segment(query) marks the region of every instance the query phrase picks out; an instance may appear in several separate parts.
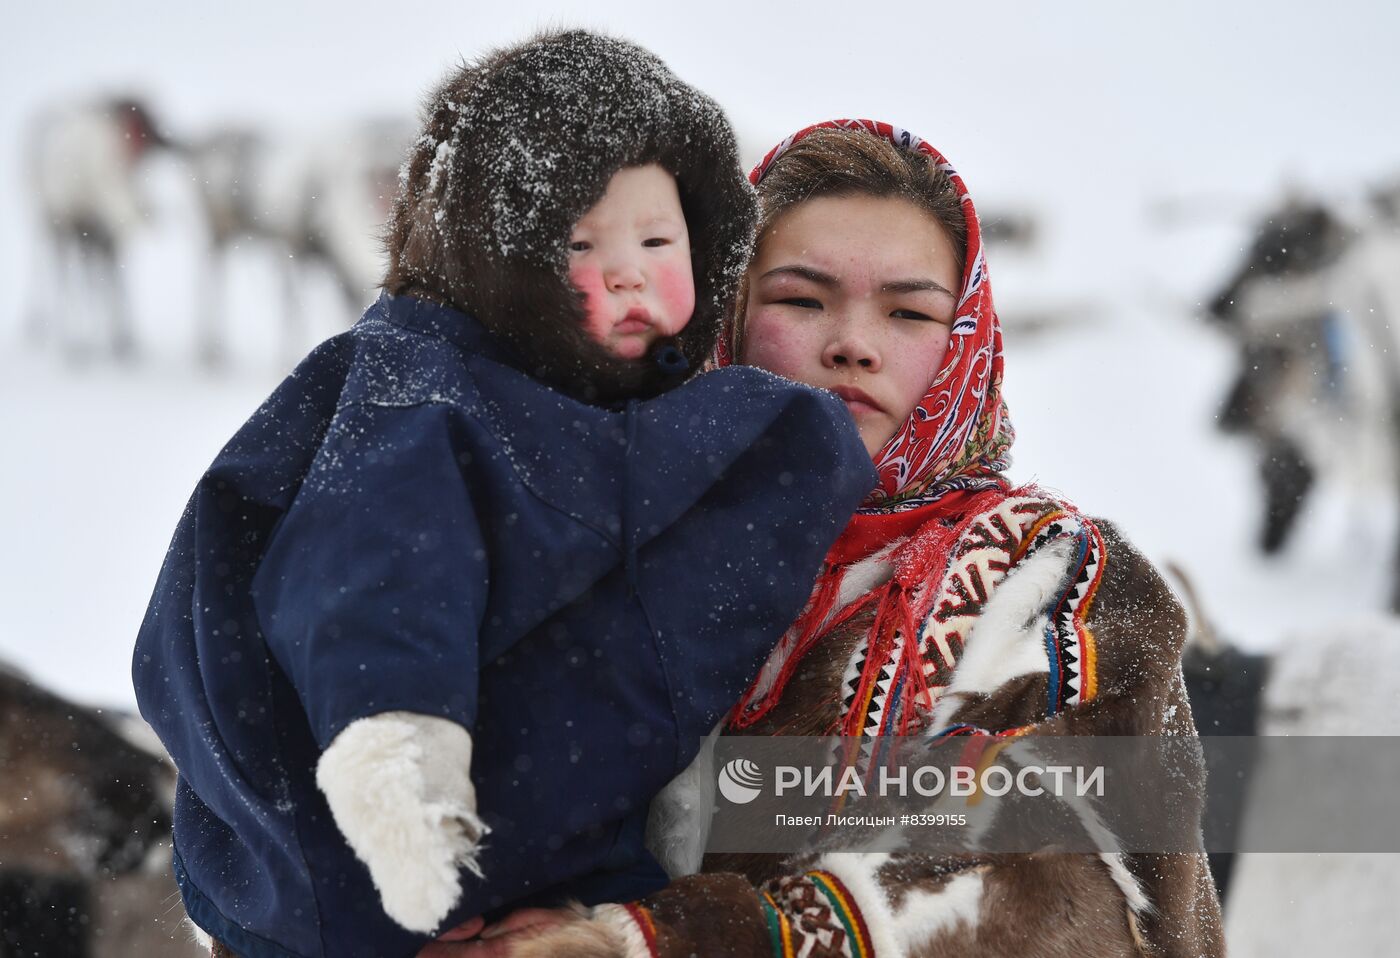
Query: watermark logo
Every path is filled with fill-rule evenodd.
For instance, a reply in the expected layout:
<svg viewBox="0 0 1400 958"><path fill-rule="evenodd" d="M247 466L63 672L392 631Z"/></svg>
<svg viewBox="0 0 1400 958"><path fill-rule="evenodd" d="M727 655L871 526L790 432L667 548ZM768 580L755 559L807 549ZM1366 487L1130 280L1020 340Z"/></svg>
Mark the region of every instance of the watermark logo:
<svg viewBox="0 0 1400 958"><path fill-rule="evenodd" d="M727 800L735 804L746 804L754 800L760 793L763 783L762 773L758 765L748 759L738 758L729 762L721 769L718 779L719 790Z"/></svg>

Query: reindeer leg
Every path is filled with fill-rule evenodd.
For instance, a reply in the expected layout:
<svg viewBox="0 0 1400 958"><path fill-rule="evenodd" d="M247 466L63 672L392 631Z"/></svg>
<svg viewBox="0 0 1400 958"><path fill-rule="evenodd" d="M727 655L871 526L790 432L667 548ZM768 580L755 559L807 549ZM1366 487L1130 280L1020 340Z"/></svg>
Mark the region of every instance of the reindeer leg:
<svg viewBox="0 0 1400 958"><path fill-rule="evenodd" d="M41 345L51 332L54 324L58 321L60 301L63 291L63 280L59 266L59 245L61 241L56 227L51 223L43 223L39 230L39 241L34 244L31 261L31 288L29 292L24 327L25 338L30 344Z"/></svg>
<svg viewBox="0 0 1400 958"><path fill-rule="evenodd" d="M1389 420L1387 424L1391 458L1389 474L1393 492L1400 500L1400 365L1394 357L1395 332L1392 323L1396 316L1395 303L1381 298L1378 292L1372 291L1373 307L1362 315L1379 324L1379 332L1384 332L1392 349L1379 351L1386 358L1381 361L1385 382ZM1395 533L1396 552L1391 571L1392 584L1389 605L1391 612L1400 612L1400 530ZM1383 454L1381 450L1375 452Z"/></svg>
<svg viewBox="0 0 1400 958"><path fill-rule="evenodd" d="M1294 527L1305 497L1314 482L1314 471L1294 442L1284 437L1275 437L1266 441L1260 463L1260 473L1265 486L1266 504L1265 522L1260 541L1260 548L1266 554L1275 554L1283 547Z"/></svg>
<svg viewBox="0 0 1400 958"><path fill-rule="evenodd" d="M220 331L225 325L224 316L226 305L225 279L228 249L224 239L215 239L209 245L200 281L200 303L196 333L196 351L199 364L211 369L220 367L227 361Z"/></svg>
<svg viewBox="0 0 1400 958"><path fill-rule="evenodd" d="M293 365L300 354L299 345L303 339L305 324L300 300L299 275L306 270L308 254L305 250L291 249L282 263L282 279L284 302L283 333L280 362L285 366Z"/></svg>
<svg viewBox="0 0 1400 958"><path fill-rule="evenodd" d="M1237 376L1220 407L1216 417L1216 426L1222 432L1228 434L1238 434L1247 432L1254 417L1254 395L1253 372L1248 365Z"/></svg>
<svg viewBox="0 0 1400 958"><path fill-rule="evenodd" d="M353 322L364 309L363 291L357 288L350 269L332 252L326 257L335 281L337 289L343 299L349 321ZM337 328L344 328L339 323Z"/></svg>
<svg viewBox="0 0 1400 958"><path fill-rule="evenodd" d="M1389 604L1391 612L1400 612L1400 531L1396 532L1397 547L1391 573L1392 587ZM1394 389L1391 395L1391 424L1392 442L1396 443L1396 448L1400 451L1400 389ZM1392 468L1391 480L1394 492L1400 500L1400 462ZM1400 459L1400 453L1396 453L1398 459Z"/></svg>
<svg viewBox="0 0 1400 958"><path fill-rule="evenodd" d="M1391 612L1400 613L1400 533L1396 533L1397 547L1392 567L1391 576L1392 583L1389 601L1389 608ZM1396 481L1397 491L1400 491L1400 481Z"/></svg>
<svg viewBox="0 0 1400 958"><path fill-rule="evenodd" d="M65 244L66 301L62 321L64 325L61 343L65 356L70 363L79 364L89 359L93 344L96 306L100 297L95 271L94 257L90 237L86 234L75 231L67 236Z"/></svg>
<svg viewBox="0 0 1400 958"><path fill-rule="evenodd" d="M117 257L117 249L114 239L108 237L100 248L100 260L105 278L107 305L110 321L112 355L119 360L130 360L136 355L136 342L123 271Z"/></svg>
<svg viewBox="0 0 1400 958"><path fill-rule="evenodd" d="M78 358L80 336L86 325L83 320L86 298L84 294L86 273L80 240L75 233L65 230L55 234L55 309L52 318L53 342L70 362Z"/></svg>

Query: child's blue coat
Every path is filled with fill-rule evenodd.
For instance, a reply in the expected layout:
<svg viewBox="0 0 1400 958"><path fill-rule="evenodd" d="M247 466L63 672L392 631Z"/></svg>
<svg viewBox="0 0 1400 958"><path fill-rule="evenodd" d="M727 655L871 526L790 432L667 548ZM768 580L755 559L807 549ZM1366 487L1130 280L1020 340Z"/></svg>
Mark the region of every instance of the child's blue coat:
<svg viewBox="0 0 1400 958"><path fill-rule="evenodd" d="M383 296L352 330L314 350L224 448L197 487L176 531L135 649L134 680L141 709L171 751L181 772L175 815L175 869L193 920L243 956L412 956L422 940L384 917L366 870L345 845L312 778L319 755L349 722L387 710L405 710L450 718L471 730L479 811L492 830L481 858L486 882L464 872L464 899L448 924L510 905L574 894L586 903L637 898L666 880L642 844L648 801L692 759L700 740L730 707L807 598L818 564L876 477L850 417L835 397L741 366L706 374L662 396L615 411L580 404L524 375L471 317L415 299Z"/></svg>

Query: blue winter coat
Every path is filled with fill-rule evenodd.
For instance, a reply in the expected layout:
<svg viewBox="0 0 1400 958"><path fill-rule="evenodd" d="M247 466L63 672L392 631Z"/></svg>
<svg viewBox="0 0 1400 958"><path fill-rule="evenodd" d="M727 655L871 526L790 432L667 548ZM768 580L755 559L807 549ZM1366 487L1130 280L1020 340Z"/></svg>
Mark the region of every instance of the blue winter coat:
<svg viewBox="0 0 1400 958"><path fill-rule="evenodd" d="M449 718L471 730L479 811L492 830L480 859L486 882L464 872L464 899L446 924L511 906L575 896L587 903L636 898L663 885L666 877L642 845L648 801L693 758L700 740L736 699L806 599L820 560L876 477L852 421L837 398L739 366L709 373L652 400L613 410L578 403L526 376L473 318L420 300L383 295L351 330L320 345L235 435L200 481L176 530L135 649L134 681L141 710L180 768L174 834L176 874L192 919L245 958L412 956L423 941L386 918L367 874L337 830L312 777L320 754L349 722L383 711L404 710Z"/></svg>

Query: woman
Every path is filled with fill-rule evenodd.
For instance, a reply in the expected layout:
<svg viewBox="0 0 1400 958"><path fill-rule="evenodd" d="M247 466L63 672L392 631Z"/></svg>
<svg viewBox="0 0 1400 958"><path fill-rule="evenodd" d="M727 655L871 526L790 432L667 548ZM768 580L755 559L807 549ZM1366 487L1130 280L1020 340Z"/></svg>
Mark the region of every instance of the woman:
<svg viewBox="0 0 1400 958"><path fill-rule="evenodd" d="M1112 527L1035 488L1013 488L1004 475L1013 434L1001 396L1002 350L976 215L961 178L933 148L905 131L869 121L839 121L800 131L775 148L752 173L762 204L759 238L733 330L718 360L748 362L843 396L875 461L881 481L831 552L809 603L729 718L730 735L964 735L988 741L1018 735L1195 735L1178 668L1185 616L1159 575ZM598 906L585 915L519 912L496 929L517 934L465 945L439 945L443 955L960 955L1198 955L1223 953L1218 904L1203 855L991 855L946 857L814 853L782 859L769 855L709 856L705 868L636 903ZM695 870L704 823L675 812L677 790L715 783L707 769L667 790L654 809L652 847L674 875Z"/></svg>

